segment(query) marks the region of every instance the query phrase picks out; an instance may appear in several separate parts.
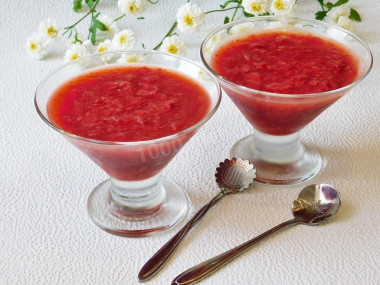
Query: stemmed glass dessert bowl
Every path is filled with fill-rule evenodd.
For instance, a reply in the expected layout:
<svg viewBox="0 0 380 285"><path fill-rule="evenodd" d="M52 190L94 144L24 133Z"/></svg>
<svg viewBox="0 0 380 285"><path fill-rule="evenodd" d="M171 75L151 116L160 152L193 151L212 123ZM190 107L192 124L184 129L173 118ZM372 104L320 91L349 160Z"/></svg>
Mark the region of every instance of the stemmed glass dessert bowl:
<svg viewBox="0 0 380 285"><path fill-rule="evenodd" d="M235 143L231 151L231 157L242 157L251 161L257 169L256 182L273 185L287 185L300 183L310 179L320 171L323 161L318 151L313 145L300 142L300 131L326 109L349 91L369 74L372 64L372 54L367 45L358 37L345 29L320 21L291 17L266 16L250 18L221 26L210 32L201 44L201 58L206 67L216 76L223 89L240 111L254 128L253 133ZM334 53L326 59L321 51L310 52L310 45L324 45L332 44L336 47L328 46L328 51L335 50L339 55L342 51L345 57L351 58L352 68L336 59ZM351 74L353 80L329 86L323 78L322 73L328 78L342 76L344 70ZM294 42L303 36L306 40L306 46L301 52L298 46L293 44L293 50L286 45L286 41ZM312 72L305 76L302 67ZM272 40L261 41L260 37L269 38L273 36ZM279 82L271 81L276 77L282 77ZM287 77L293 70L297 70L288 79ZM276 55L284 53L281 59ZM322 59L317 58L322 53ZM316 58L316 63L311 63Z"/></svg>
<svg viewBox="0 0 380 285"><path fill-rule="evenodd" d="M186 214L187 200L182 188L173 181L161 175L162 171L186 143L197 131L215 112L220 104L221 92L218 82L208 70L193 62L182 57L158 52L142 50L133 51L115 51L92 55L81 58L66 64L52 72L41 82L36 91L35 98L35 105L38 113L45 122L85 154L108 174L110 178L99 185L92 191L88 199L88 212L90 217L99 227L108 232L118 235L132 237L145 236L168 229L178 222ZM111 68L122 68L130 66L137 70L149 68L157 69L167 73L172 73L196 85L203 90L208 105L203 106L204 113L201 118L185 128L157 137L143 140L123 141L86 137L70 132L56 122L50 112L52 95L67 82ZM142 98L136 106L147 103L168 108L176 104L170 101L163 103L161 98L152 99L149 95L156 92L150 83L144 85L146 98ZM153 118L157 115L147 112L142 119L139 116L136 120L145 120L140 124L154 124ZM141 81L148 80L154 80L155 74L145 76L141 74ZM108 98L102 98L102 105L98 108L104 108ZM185 86L181 96L187 96ZM134 107L127 112L133 112L138 107ZM167 84L175 84L176 77L172 81ZM107 84L116 84L111 80ZM196 109L202 106L191 106ZM82 92L90 92L86 88ZM183 120L190 119L184 116ZM169 118L166 123L170 125ZM92 109L87 112L92 114ZM110 103L116 105L120 103Z"/></svg>

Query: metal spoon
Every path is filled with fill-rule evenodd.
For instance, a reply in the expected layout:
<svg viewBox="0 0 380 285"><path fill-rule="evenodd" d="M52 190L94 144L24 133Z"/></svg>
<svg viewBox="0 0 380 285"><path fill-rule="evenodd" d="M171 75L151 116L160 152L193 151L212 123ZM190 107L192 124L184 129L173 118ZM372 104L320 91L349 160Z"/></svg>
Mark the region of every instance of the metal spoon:
<svg viewBox="0 0 380 285"><path fill-rule="evenodd" d="M207 277L248 249L255 244L260 241L281 229L291 225L301 224L312 225L316 225L332 216L337 212L341 203L339 191L332 186L325 184L321 184L319 185L310 185L305 187L300 193L297 199L293 201L292 208L294 219L284 222L260 235L226 252L197 265L191 268L179 275L172 281L171 285L178 285L193 284Z"/></svg>
<svg viewBox="0 0 380 285"><path fill-rule="evenodd" d="M216 181L220 188L220 193L214 197L211 201L201 208L185 226L175 235L155 254L149 259L139 272L138 278L140 282L145 282L158 272L167 261L179 244L189 232L205 215L209 210L221 200L224 196L241 192L249 187L253 182L253 181L256 176L256 170L253 165L248 162L250 161L233 158L231 160L227 159L220 163L218 168L216 170Z"/></svg>

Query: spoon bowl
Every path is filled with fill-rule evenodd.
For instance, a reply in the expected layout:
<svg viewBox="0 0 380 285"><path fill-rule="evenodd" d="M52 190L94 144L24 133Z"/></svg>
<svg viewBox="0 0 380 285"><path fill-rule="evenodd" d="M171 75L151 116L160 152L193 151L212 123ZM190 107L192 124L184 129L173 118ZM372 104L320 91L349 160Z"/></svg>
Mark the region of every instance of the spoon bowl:
<svg viewBox="0 0 380 285"><path fill-rule="evenodd" d="M312 184L302 189L297 199L293 201L292 207L292 211L294 216L296 220L300 223L311 225L316 225L326 220L337 212L341 204L340 199L340 194L335 188L330 185L326 184L322 184L318 185Z"/></svg>

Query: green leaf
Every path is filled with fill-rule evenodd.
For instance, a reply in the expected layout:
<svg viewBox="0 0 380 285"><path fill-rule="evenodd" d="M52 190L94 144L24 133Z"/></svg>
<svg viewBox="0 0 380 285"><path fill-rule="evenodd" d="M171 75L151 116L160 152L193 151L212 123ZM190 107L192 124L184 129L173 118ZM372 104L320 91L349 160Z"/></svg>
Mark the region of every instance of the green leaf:
<svg viewBox="0 0 380 285"><path fill-rule="evenodd" d="M228 16L227 15L224 19L224 24L226 24L230 22L230 20Z"/></svg>
<svg viewBox="0 0 380 285"><path fill-rule="evenodd" d="M339 0L334 4L332 5L335 7L337 7L347 3L349 0Z"/></svg>
<svg viewBox="0 0 380 285"><path fill-rule="evenodd" d="M243 12L244 16L248 18L250 17L254 17L255 16L244 11Z"/></svg>
<svg viewBox="0 0 380 285"><path fill-rule="evenodd" d="M144 20L146 18L144 17L137 17L137 20Z"/></svg>
<svg viewBox="0 0 380 285"><path fill-rule="evenodd" d="M82 9L82 0L74 0L73 3L73 9L76 13L77 12L81 9Z"/></svg>
<svg viewBox="0 0 380 285"><path fill-rule="evenodd" d="M92 44L95 45L96 43L96 32L97 30L95 26L93 25L92 25L89 30L90 32L90 39Z"/></svg>
<svg viewBox="0 0 380 285"><path fill-rule="evenodd" d="M93 18L93 27L96 29L98 29L102 31L107 31L107 26L105 25L100 21L95 18Z"/></svg>
<svg viewBox="0 0 380 285"><path fill-rule="evenodd" d="M102 22L98 20L94 17L92 17L92 24L90 28L89 29L89 34L91 41L91 42L94 46L96 43L96 36L97 30L105 31L107 30L107 26L102 23Z"/></svg>
<svg viewBox="0 0 380 285"><path fill-rule="evenodd" d="M85 0L85 2L90 9L92 9L97 1L98 0Z"/></svg>
<svg viewBox="0 0 380 285"><path fill-rule="evenodd" d="M334 6L334 4L330 2L328 2L325 4L328 9L331 10Z"/></svg>
<svg viewBox="0 0 380 285"><path fill-rule="evenodd" d="M319 20L323 20L326 16L327 15L327 11L319 11L315 13L315 19Z"/></svg>
<svg viewBox="0 0 380 285"><path fill-rule="evenodd" d="M351 8L349 17L351 20L360 22L361 20L361 18L359 14L356 10Z"/></svg>

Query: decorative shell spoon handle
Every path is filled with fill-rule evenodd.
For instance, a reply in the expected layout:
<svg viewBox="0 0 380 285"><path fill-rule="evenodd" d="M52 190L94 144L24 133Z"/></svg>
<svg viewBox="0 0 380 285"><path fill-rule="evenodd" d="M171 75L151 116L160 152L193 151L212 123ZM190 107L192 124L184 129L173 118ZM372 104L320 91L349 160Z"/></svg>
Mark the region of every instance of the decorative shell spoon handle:
<svg viewBox="0 0 380 285"><path fill-rule="evenodd" d="M187 224L153 255L145 264L141 269L138 276L139 282L145 282L155 275L163 266L166 263L177 247L184 238L190 231L206 214L209 210L221 200L224 196L241 192L249 187L253 182L256 175L256 171L253 165L246 160L233 158L231 160L227 159L220 163L218 168L216 170L216 181L221 190L213 199L199 210Z"/></svg>
<svg viewBox="0 0 380 285"><path fill-rule="evenodd" d="M319 185L310 185L302 189L297 199L293 201L292 208L294 219L284 222L256 237L226 252L197 265L189 269L176 277L171 284L176 285L194 284L209 276L223 266L250 248L255 244L281 229L291 225L301 224L312 225L318 224L335 214L341 204L339 191L332 186L325 184L321 184Z"/></svg>

